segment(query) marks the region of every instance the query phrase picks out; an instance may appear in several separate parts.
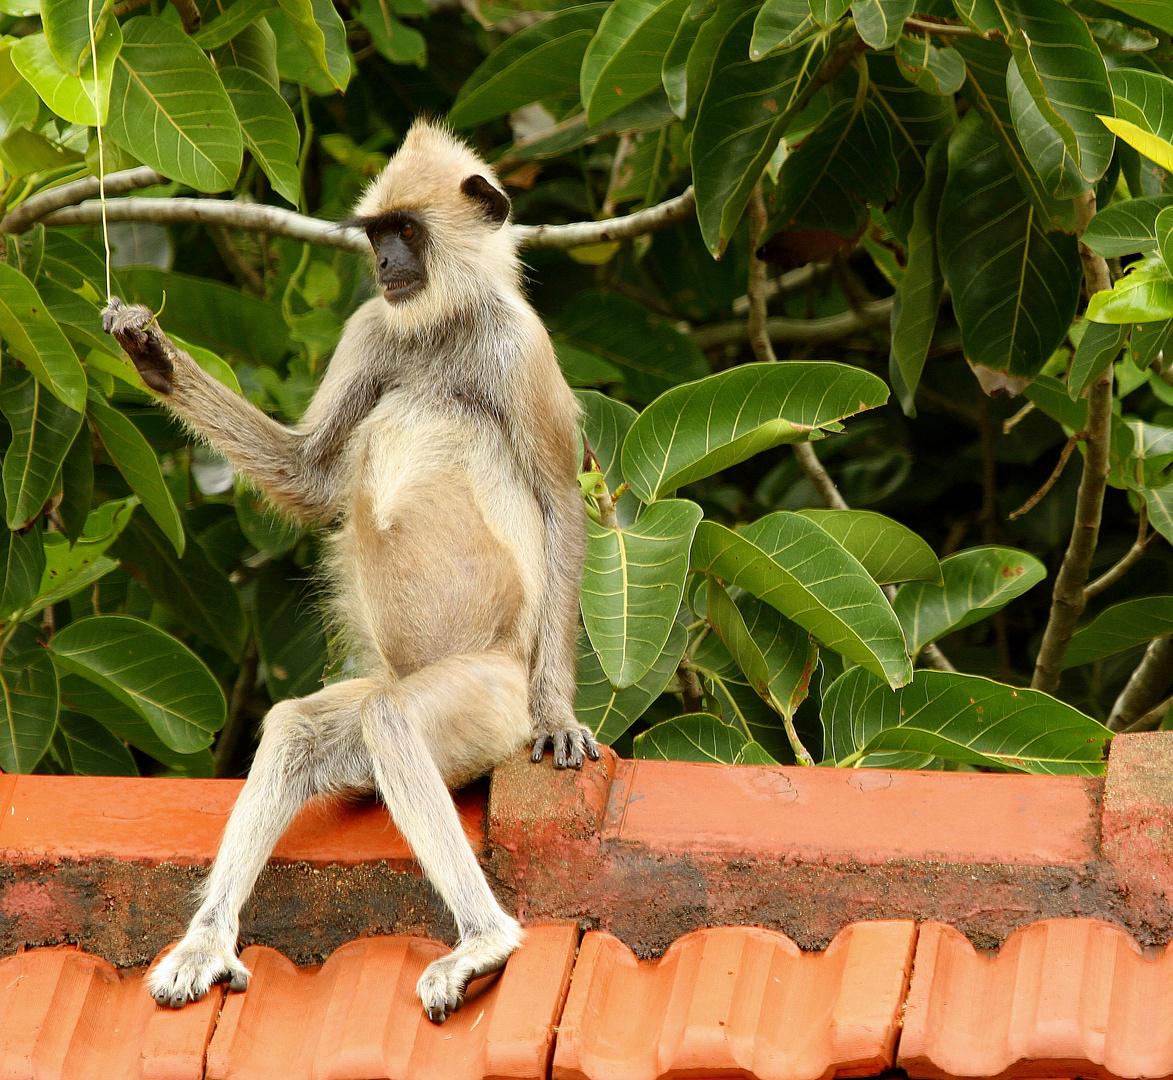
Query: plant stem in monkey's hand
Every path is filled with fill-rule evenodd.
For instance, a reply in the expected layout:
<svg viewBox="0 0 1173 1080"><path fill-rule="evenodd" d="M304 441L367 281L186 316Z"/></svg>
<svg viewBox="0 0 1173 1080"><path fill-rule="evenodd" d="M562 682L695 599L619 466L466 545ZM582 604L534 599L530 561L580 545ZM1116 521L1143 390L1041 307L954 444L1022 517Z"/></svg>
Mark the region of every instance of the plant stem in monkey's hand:
<svg viewBox="0 0 1173 1080"><path fill-rule="evenodd" d="M158 325L154 313L143 305L127 305L117 297L112 297L102 314L104 331L113 335L132 361L146 385L160 394L171 394L173 387L172 377L174 368L173 358L177 350Z"/></svg>

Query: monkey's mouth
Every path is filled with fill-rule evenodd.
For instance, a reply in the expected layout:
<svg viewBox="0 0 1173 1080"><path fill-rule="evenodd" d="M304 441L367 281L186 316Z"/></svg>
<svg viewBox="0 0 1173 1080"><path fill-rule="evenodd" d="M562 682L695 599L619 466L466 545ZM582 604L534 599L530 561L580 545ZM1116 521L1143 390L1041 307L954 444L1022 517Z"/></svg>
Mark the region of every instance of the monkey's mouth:
<svg viewBox="0 0 1173 1080"><path fill-rule="evenodd" d="M384 299L391 303L396 303L404 300L414 295L422 289L424 285L423 277L412 277L410 278L400 278L382 282Z"/></svg>

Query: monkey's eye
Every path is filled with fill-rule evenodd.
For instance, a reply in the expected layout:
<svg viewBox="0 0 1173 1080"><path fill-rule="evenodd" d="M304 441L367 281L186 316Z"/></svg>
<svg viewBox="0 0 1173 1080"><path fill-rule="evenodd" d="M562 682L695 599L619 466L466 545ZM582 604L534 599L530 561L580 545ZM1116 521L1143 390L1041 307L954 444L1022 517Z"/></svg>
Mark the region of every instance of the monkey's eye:
<svg viewBox="0 0 1173 1080"><path fill-rule="evenodd" d="M409 223L402 224L400 231L400 236L404 239L410 239L414 236L415 232L414 226Z"/></svg>

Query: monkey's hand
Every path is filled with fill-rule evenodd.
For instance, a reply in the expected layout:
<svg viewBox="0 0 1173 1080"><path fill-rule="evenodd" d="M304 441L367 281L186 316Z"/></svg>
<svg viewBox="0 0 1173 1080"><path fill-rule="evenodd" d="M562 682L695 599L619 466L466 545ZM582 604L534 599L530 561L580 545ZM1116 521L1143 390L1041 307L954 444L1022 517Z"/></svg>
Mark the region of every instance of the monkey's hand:
<svg viewBox="0 0 1173 1080"><path fill-rule="evenodd" d="M117 297L112 297L102 315L103 329L113 336L131 359L146 385L160 394L169 394L173 391L174 355L177 350L157 324L154 313L142 304L127 305Z"/></svg>
<svg viewBox="0 0 1173 1080"><path fill-rule="evenodd" d="M242 991L247 988L250 976L230 945L226 946L216 935L189 932L156 966L147 976L147 989L158 1005L175 1009L182 1008L186 1003L200 1000L215 983L227 981L231 990Z"/></svg>
<svg viewBox="0 0 1173 1080"><path fill-rule="evenodd" d="M533 744L531 759L535 764L542 760L547 746L551 746L553 751L553 764L556 769L581 769L585 756L593 761L599 760L600 754L599 748L591 729L579 723L572 715L561 724L541 723L536 725L539 729Z"/></svg>

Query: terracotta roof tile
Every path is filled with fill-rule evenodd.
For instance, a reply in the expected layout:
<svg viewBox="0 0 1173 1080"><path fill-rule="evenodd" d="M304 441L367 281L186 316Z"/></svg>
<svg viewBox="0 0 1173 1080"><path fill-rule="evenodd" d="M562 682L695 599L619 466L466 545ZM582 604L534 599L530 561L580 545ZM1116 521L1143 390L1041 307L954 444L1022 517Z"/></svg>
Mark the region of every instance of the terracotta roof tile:
<svg viewBox="0 0 1173 1080"><path fill-rule="evenodd" d="M199 1080L204 1070L204 1053L218 1014L222 991L218 988L200 1003L178 1012L158 1009L142 986L142 971L120 974L111 964L97 957L67 946L23 952L0 960L0 1077L7 1080Z"/></svg>
<svg viewBox="0 0 1173 1080"><path fill-rule="evenodd" d="M1168 1077L1173 1074L1173 1026L1161 1019L1173 1015L1173 950L1166 948L1150 959L1121 928L1089 918L1041 921L1012 934L995 956L980 955L963 935L947 924L929 923L921 926L898 1061L911 1077Z"/></svg>
<svg viewBox="0 0 1173 1080"><path fill-rule="evenodd" d="M474 996L441 1027L424 1018L413 988L427 963L448 949L424 938L390 937L359 939L336 950L320 968L299 969L275 950L257 946L244 950L241 958L254 975L247 993L228 995L207 1056L208 1080L374 1080L380 1078L537 1080L546 1076L553 1043L553 1029L563 1006L578 936L577 926L569 924L529 927L525 944L512 956L502 976L473 985Z"/></svg>
<svg viewBox="0 0 1173 1080"><path fill-rule="evenodd" d="M595 931L585 936L559 1030L553 1073L556 1080L652 1080L701 1075L734 1075L770 1080L816 1080L821 1077L871 1075L892 1066L900 1011L916 938L913 922L859 922L842 931L823 954L804 954L783 934L758 928L730 927L700 930L677 940L659 960L640 962L616 937Z"/></svg>

